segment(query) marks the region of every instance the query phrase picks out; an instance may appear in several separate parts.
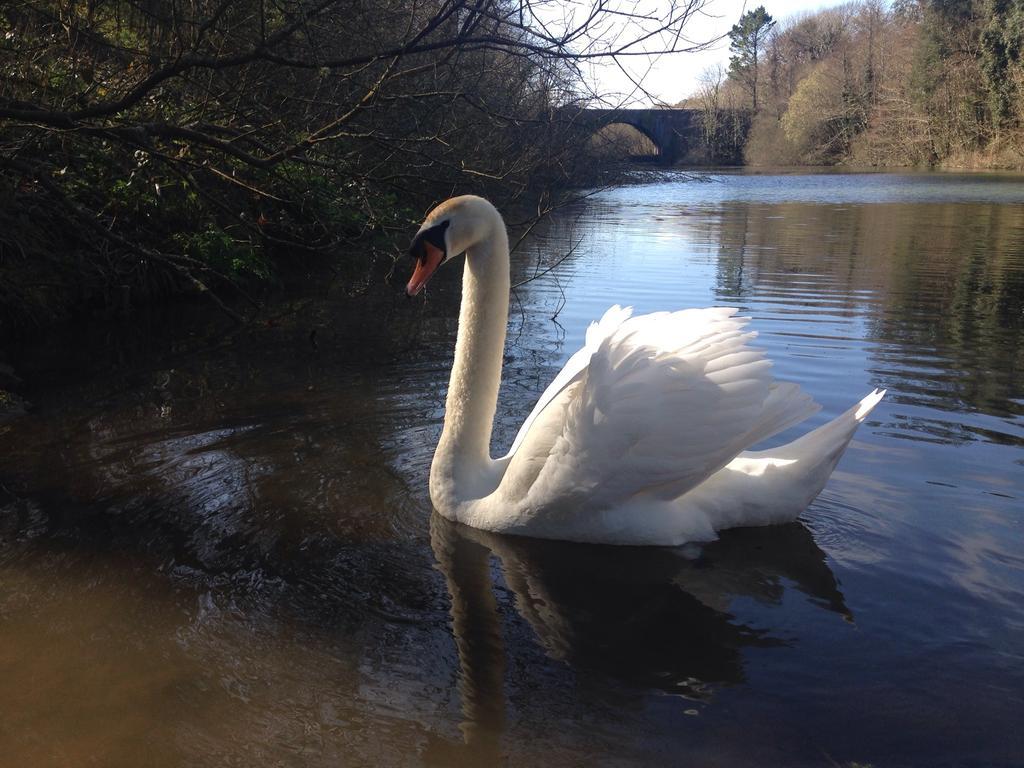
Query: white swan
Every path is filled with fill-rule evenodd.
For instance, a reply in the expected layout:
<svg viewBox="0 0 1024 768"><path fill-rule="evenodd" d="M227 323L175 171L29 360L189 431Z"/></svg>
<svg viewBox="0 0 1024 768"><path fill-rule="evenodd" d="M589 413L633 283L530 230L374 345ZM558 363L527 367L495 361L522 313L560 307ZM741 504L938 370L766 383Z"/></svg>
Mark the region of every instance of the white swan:
<svg viewBox="0 0 1024 768"><path fill-rule="evenodd" d="M406 293L416 296L439 266L453 256L466 252L459 327L443 428L430 471L429 494L438 512L448 519L495 532L586 542L631 545L670 545L715 539L718 529L793 521L821 491L856 429L885 393L876 390L840 417L790 443L768 451L748 452L748 447L805 419L819 408L796 384L773 381L764 352L746 345L756 334L743 331L747 321L728 308L693 309L631 317L631 310L615 306L588 329L584 348L574 354L544 393L524 423L507 456L491 459L490 441L500 381L509 302L510 280L508 239L503 220L489 201L464 195L442 203L429 214L409 249L417 262Z"/></svg>

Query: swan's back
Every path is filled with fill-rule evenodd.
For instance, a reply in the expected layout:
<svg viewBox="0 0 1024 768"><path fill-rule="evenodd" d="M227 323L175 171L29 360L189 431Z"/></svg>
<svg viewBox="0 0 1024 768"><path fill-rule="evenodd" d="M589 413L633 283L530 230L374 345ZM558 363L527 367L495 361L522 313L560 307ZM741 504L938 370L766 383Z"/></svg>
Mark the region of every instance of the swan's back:
<svg viewBox="0 0 1024 768"><path fill-rule="evenodd" d="M674 501L713 475L749 446L813 414L818 408L796 385L774 382L764 352L749 345L756 334L744 330L749 318L737 318L735 308L696 309L631 317L616 306L592 329L583 352L590 358L570 365L542 397L540 409L531 414L526 435L521 435L496 498L504 501L511 526L533 525L534 519L585 506L595 516L633 502L639 496L656 503Z"/></svg>

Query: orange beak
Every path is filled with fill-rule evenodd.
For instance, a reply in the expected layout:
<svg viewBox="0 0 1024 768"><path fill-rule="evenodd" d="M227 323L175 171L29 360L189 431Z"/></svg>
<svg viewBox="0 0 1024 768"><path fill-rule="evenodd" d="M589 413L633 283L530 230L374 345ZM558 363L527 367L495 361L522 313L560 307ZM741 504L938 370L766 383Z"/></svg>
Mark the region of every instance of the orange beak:
<svg viewBox="0 0 1024 768"><path fill-rule="evenodd" d="M444 251L428 242L423 241L423 254L417 259L414 271L407 285L406 291L408 296L415 296L421 291L442 262L444 257Z"/></svg>

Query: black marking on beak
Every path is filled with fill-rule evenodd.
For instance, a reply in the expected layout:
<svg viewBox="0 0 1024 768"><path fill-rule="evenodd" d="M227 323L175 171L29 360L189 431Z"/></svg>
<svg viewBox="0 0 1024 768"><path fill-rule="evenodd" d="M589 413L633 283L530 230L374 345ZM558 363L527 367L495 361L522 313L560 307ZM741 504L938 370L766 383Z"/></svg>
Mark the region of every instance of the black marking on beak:
<svg viewBox="0 0 1024 768"><path fill-rule="evenodd" d="M450 225L450 220L445 220L440 223L418 233L410 245L409 253L415 260L421 260L426 256L425 251L424 242L429 243L444 253L443 261L447 259L448 255L445 242L445 233Z"/></svg>

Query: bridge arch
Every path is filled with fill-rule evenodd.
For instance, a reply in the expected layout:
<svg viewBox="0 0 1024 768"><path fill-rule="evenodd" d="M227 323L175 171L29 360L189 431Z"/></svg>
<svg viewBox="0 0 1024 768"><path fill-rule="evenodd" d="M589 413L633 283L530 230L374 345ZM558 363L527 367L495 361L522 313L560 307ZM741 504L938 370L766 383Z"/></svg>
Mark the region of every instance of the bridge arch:
<svg viewBox="0 0 1024 768"><path fill-rule="evenodd" d="M590 136L591 141L598 139L600 145L614 144L619 146L620 150L625 150L631 159L641 159L645 161L658 161L663 153L663 148L657 143L657 139L641 126L627 120L612 120L602 125L596 126ZM626 133L608 131L617 127L626 129Z"/></svg>
<svg viewBox="0 0 1024 768"><path fill-rule="evenodd" d="M650 139L659 151L658 158L660 163L669 165L681 159L700 139L700 114L698 110L684 109L593 109L577 109L572 118L583 128L594 132L606 125L621 123L632 126Z"/></svg>

